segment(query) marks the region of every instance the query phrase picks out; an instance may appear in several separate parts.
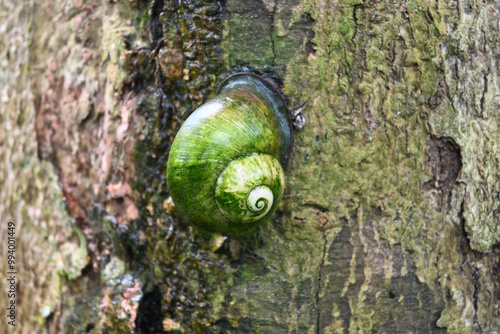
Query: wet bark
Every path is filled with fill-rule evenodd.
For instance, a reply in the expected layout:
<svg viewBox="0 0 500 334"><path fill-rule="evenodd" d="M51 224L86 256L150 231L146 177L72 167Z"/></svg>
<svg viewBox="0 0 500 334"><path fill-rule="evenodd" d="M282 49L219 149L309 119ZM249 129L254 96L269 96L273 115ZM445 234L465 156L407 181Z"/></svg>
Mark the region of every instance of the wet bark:
<svg viewBox="0 0 500 334"><path fill-rule="evenodd" d="M438 333L494 333L500 329L499 127L499 3L492 1L405 1L401 2L284 0L168 1L4 1L0 5L0 185L0 230L3 246L9 221L16 223L17 315L15 327L0 325L11 333L122 332L149 333L170 332L195 333ZM286 168L287 184L285 197L274 218L244 239L200 232L179 217L169 196L165 173L170 144L185 118L212 95L224 77L239 71L252 71L279 82L292 106L307 100L305 128L296 132L292 156ZM7 251L2 247L0 262L2 291L6 291ZM1 293L0 306L8 303L7 293Z"/></svg>

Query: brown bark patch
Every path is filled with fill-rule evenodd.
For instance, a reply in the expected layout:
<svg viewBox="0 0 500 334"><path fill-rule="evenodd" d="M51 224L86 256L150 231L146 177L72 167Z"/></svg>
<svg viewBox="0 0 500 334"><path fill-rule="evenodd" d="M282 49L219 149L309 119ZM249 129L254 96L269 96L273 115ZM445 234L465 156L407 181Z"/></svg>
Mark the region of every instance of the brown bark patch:
<svg viewBox="0 0 500 334"><path fill-rule="evenodd" d="M460 148L452 138L446 137L439 138L431 135L429 150L428 169L433 179L425 183L422 188L425 191L430 191L434 189L448 191L452 188L456 181L460 176L462 168L462 160Z"/></svg>
<svg viewBox="0 0 500 334"><path fill-rule="evenodd" d="M438 80L439 80L437 91L430 97L429 102L429 106L431 110L432 111L436 111L446 97L448 88L444 77L444 74L441 72L440 71Z"/></svg>

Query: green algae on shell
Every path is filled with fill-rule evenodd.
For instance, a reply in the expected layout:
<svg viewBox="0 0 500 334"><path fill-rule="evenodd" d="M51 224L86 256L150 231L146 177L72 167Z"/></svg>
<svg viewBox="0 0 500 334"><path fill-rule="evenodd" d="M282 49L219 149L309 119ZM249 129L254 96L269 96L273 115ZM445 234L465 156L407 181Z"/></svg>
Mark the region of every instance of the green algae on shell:
<svg viewBox="0 0 500 334"><path fill-rule="evenodd" d="M282 197L285 182L283 168L289 153L292 138L290 118L285 103L275 88L264 79L253 74L241 73L230 77L222 83L217 96L200 107L186 120L177 135L172 145L167 166L167 180L170 193L174 202L183 216L193 224L205 230L233 235L242 235L250 232L273 213Z"/></svg>

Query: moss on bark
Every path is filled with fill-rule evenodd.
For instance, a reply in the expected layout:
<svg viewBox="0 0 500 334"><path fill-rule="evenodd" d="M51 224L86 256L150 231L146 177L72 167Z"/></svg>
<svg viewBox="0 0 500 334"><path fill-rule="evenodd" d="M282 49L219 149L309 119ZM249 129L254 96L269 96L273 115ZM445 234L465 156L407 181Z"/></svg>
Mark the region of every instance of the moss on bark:
<svg viewBox="0 0 500 334"><path fill-rule="evenodd" d="M20 262L22 270L44 278L39 286L27 285L24 295L34 295L31 312L20 299L22 331L100 331L254 333L433 332L467 333L496 331L500 326L498 284L499 251L498 208L498 55L498 5L494 2L409 0L404 2L279 0L248 3L244 1L211 2L154 0L142 2L28 2L6 15L8 35L2 35L1 81L6 89L2 102L0 157L10 163L0 168L2 216L21 223L19 250L27 253L30 244L41 244L46 251L34 251ZM181 221L170 202L164 174L170 145L184 118L214 93L215 87L227 74L242 70L255 71L281 81L292 105L305 100L307 124L297 135L288 168L286 197L274 218L245 240L204 234ZM1 11L7 13L11 4L7 1Z"/></svg>

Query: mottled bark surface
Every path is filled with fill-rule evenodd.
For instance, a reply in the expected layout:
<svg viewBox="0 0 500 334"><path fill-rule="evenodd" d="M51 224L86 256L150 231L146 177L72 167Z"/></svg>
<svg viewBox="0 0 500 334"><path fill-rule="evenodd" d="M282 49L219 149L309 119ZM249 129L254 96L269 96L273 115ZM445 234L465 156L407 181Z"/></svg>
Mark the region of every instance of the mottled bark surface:
<svg viewBox="0 0 500 334"><path fill-rule="evenodd" d="M500 178L499 95L500 3L492 1L404 1L400 2L292 0L162 1L3 1L0 5L0 183L0 237L4 239L9 219L17 223L18 313L16 333L149 333L170 332L195 333L497 333L500 329ZM218 83L227 75L241 70L257 72L281 82L292 106L306 100L307 125L297 133L287 171L287 187L284 200L274 218L246 238L237 239L199 232L177 216L164 178L170 144L183 121L196 108L213 95ZM6 254L2 247L0 279L5 292ZM0 305L6 304L7 295L0 293Z"/></svg>

